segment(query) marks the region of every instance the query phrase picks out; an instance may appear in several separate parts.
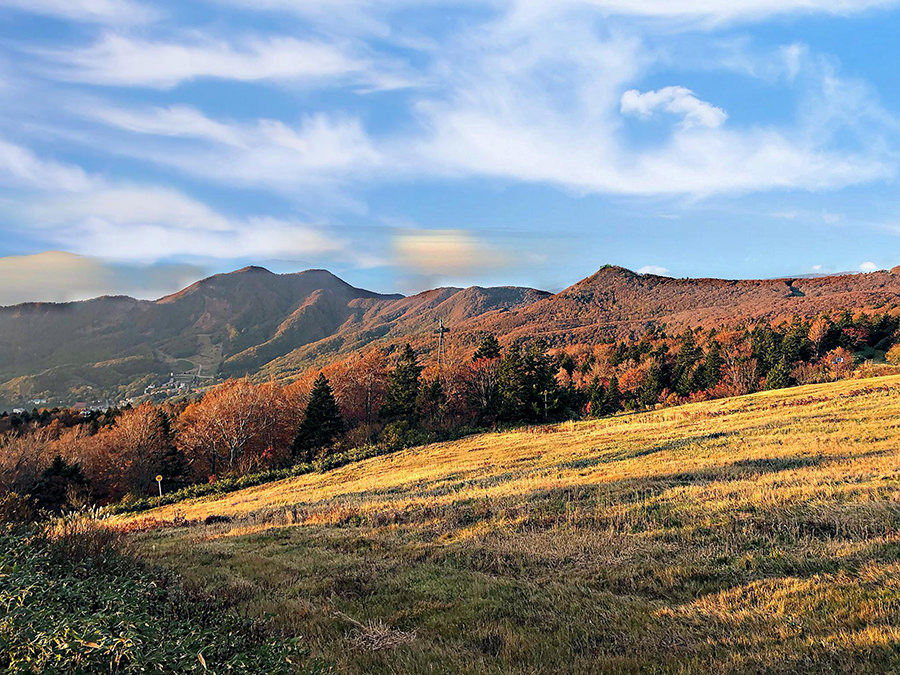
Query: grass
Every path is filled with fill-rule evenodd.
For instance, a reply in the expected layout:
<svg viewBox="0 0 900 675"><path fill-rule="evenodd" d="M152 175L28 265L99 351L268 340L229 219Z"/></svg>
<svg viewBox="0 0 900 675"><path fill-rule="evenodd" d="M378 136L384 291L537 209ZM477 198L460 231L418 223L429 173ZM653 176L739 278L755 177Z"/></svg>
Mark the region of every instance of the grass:
<svg viewBox="0 0 900 675"><path fill-rule="evenodd" d="M602 420L475 436L374 458L326 473L306 475L222 496L185 502L112 521L134 532L133 539L146 559L166 565L250 616L271 618L273 628L284 636L299 637L312 653L348 673L739 672L882 672L900 669L900 376L803 387ZM227 516L231 522L203 525L209 515Z"/></svg>
<svg viewBox="0 0 900 675"><path fill-rule="evenodd" d="M68 518L42 529L2 526L0 540L0 672L12 674L97 673L280 673L321 672L297 641L273 640L262 620L231 613L224 602L184 587L177 577L150 569L126 555L115 533L83 518Z"/></svg>

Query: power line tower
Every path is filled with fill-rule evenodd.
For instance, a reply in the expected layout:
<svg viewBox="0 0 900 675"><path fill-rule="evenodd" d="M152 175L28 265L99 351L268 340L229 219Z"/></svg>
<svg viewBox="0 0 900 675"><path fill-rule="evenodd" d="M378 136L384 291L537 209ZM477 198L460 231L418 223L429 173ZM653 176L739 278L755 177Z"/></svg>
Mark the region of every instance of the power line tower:
<svg viewBox="0 0 900 675"><path fill-rule="evenodd" d="M435 331L439 337L438 354L437 358L438 376L441 377L442 373L444 346L444 337L446 333L450 332L450 330L445 324L445 323L442 317L439 321L438 329Z"/></svg>

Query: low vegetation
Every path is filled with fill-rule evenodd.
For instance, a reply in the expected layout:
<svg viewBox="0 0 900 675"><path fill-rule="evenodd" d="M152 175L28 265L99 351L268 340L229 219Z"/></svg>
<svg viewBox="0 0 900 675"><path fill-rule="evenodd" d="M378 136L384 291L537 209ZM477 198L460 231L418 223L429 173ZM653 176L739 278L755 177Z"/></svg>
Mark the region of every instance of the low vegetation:
<svg viewBox="0 0 900 675"><path fill-rule="evenodd" d="M125 554L118 535L83 518L68 518L41 529L6 528L0 535L0 672L13 674L94 673L284 673L317 672L318 668L309 660L300 640L275 639L263 621L232 613L221 599L184 587L176 576L146 567Z"/></svg>
<svg viewBox="0 0 900 675"><path fill-rule="evenodd" d="M307 474L221 496L206 497L108 521L127 532L145 559L168 568L253 617L271 617L273 631L301 639L314 655L349 673L713 672L874 673L900 670L900 467L897 444L900 422L900 376L806 386L606 418L478 435L372 458L319 474Z"/></svg>

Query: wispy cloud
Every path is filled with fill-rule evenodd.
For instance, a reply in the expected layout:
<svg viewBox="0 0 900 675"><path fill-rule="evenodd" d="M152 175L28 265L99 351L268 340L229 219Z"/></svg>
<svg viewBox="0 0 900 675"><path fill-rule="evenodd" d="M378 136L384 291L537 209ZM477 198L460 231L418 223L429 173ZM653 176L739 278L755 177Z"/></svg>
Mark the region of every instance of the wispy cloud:
<svg viewBox="0 0 900 675"><path fill-rule="evenodd" d="M240 218L227 217L203 204L176 191L159 188L134 187L110 189L28 201L19 207L38 235L50 244L76 253L120 261L149 262L172 259L283 259L302 258L343 251L345 242L305 223L263 216Z"/></svg>
<svg viewBox="0 0 900 675"><path fill-rule="evenodd" d="M158 14L147 5L131 0L0 0L0 9L8 9L70 20L121 25L137 24L153 20Z"/></svg>
<svg viewBox="0 0 900 675"><path fill-rule="evenodd" d="M357 119L331 116L323 114L310 115L293 125L277 120L264 119L249 123L226 122L210 119L197 109L184 106L173 108L124 109L100 105L92 105L82 108L83 115L119 129L154 136L188 138L202 142L201 146L191 145L161 146L157 143L128 142L121 145L120 151L174 168L194 176L240 186L261 186L270 189L295 190L299 187L345 181L353 177L365 176L382 167L390 169L386 159Z"/></svg>
<svg viewBox="0 0 900 675"><path fill-rule="evenodd" d="M198 36L188 41L162 41L137 38L119 34L107 34L96 43L80 49L42 50L36 53L46 61L45 73L60 80L98 85L168 89L185 82L201 79L215 79L250 82L269 81L324 85L355 84L368 88L388 88L405 85L403 79L389 64L376 62L366 56L356 54L351 47L326 42L269 36L234 41L216 40Z"/></svg>
<svg viewBox="0 0 900 675"><path fill-rule="evenodd" d="M607 15L638 17L660 20L703 21L711 25L734 22L759 20L773 16L801 13L853 14L872 9L883 8L898 4L895 0L664 0L559 0L551 3L544 0L512 0L515 14L519 20L526 18L533 20L553 13L579 8L595 10Z"/></svg>
<svg viewBox="0 0 900 675"><path fill-rule="evenodd" d="M76 192L92 189L103 183L99 179L88 175L81 167L47 159L41 158L28 148L0 139L0 185L29 189L48 190L64 192Z"/></svg>

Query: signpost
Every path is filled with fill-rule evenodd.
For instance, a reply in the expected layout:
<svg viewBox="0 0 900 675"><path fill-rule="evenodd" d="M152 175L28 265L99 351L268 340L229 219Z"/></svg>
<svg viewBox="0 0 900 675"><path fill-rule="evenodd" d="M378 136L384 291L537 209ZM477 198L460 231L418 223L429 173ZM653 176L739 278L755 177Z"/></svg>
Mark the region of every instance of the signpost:
<svg viewBox="0 0 900 675"><path fill-rule="evenodd" d="M162 487L161 483L163 478L162 475L156 475L156 480L158 484L159 492L159 496L161 499L163 495L162 491Z"/></svg>

